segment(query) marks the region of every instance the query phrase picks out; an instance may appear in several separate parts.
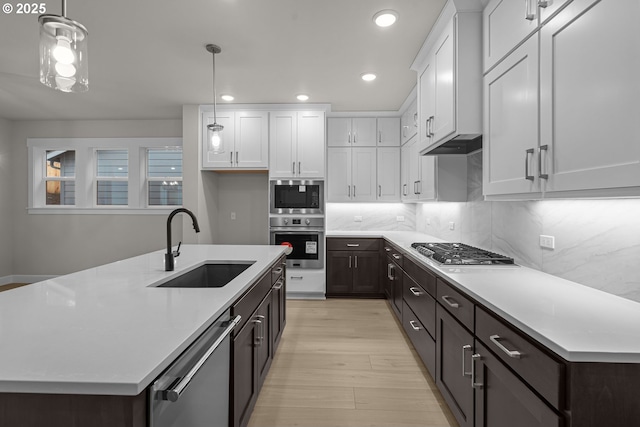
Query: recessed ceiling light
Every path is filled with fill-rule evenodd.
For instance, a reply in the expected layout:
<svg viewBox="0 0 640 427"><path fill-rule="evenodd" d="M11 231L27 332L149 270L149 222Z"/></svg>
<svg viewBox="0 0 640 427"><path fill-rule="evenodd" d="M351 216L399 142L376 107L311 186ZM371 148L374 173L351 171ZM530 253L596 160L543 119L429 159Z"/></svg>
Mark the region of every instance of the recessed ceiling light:
<svg viewBox="0 0 640 427"><path fill-rule="evenodd" d="M363 73L361 76L362 80L367 81L367 82L375 80L377 76L375 74L371 73Z"/></svg>
<svg viewBox="0 0 640 427"><path fill-rule="evenodd" d="M300 101L307 101L309 98L309 96L305 94L300 94L295 97Z"/></svg>
<svg viewBox="0 0 640 427"><path fill-rule="evenodd" d="M221 94L221 99L225 101L233 101L234 99L235 98L231 95L227 94L223 94L222 96Z"/></svg>
<svg viewBox="0 0 640 427"><path fill-rule="evenodd" d="M387 27L393 25L396 21L398 17L398 13L392 10L382 10L374 15L373 20L375 24L381 27Z"/></svg>

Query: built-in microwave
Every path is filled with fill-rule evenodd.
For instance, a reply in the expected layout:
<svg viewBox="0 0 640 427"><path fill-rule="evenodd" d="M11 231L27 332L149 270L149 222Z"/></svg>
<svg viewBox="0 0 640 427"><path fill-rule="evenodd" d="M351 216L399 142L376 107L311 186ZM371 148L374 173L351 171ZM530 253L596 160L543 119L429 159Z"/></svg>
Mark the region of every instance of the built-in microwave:
<svg viewBox="0 0 640 427"><path fill-rule="evenodd" d="M319 180L272 180L270 183L270 214L324 214L324 182Z"/></svg>

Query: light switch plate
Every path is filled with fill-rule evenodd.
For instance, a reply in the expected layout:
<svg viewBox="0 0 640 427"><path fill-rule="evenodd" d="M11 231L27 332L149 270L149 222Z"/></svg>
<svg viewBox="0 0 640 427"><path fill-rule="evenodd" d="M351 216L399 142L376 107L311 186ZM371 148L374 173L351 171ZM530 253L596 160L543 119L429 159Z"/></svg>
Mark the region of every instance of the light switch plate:
<svg viewBox="0 0 640 427"><path fill-rule="evenodd" d="M540 240L540 246L544 248L553 249L555 249L555 237L553 236L545 235L541 235L539 236Z"/></svg>
<svg viewBox="0 0 640 427"><path fill-rule="evenodd" d="M363 221L363 217L361 216L354 216L354 222L361 222Z"/></svg>
<svg viewBox="0 0 640 427"><path fill-rule="evenodd" d="M455 222L449 222L449 230L455 230Z"/></svg>
<svg viewBox="0 0 640 427"><path fill-rule="evenodd" d="M403 216L397 216L396 218L397 222L401 222L405 221L405 217Z"/></svg>

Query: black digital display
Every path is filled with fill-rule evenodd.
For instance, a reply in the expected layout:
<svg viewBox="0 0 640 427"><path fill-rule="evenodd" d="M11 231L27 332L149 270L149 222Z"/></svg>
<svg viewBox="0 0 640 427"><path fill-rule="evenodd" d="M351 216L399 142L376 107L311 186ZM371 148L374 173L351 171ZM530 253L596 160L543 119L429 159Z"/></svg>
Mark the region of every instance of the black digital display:
<svg viewBox="0 0 640 427"><path fill-rule="evenodd" d="M300 225L301 223L301 219L293 219L292 222L295 225Z"/></svg>

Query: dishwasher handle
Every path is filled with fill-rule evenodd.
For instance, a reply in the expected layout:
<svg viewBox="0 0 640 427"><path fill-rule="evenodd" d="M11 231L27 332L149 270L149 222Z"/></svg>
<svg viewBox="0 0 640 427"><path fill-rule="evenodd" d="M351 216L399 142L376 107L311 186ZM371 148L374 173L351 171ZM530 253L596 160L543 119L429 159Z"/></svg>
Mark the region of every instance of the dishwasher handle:
<svg viewBox="0 0 640 427"><path fill-rule="evenodd" d="M224 341L233 330L237 324L241 321L242 317L239 315L232 319L221 335L216 340L207 351L180 381L176 385L169 389L159 391L158 393L161 399L173 402L176 402L187 387L193 378L208 359L215 351L220 344Z"/></svg>

